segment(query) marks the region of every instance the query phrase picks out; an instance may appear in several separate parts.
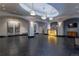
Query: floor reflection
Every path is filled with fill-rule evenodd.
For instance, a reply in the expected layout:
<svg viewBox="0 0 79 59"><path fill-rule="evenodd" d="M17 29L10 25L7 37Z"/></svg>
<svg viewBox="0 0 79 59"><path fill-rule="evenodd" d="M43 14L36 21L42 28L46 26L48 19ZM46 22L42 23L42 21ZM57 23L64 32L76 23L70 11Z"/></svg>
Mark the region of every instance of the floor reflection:
<svg viewBox="0 0 79 59"><path fill-rule="evenodd" d="M37 35L33 38L28 38L28 36L20 36L6 37L0 38L0 56L64 56L62 55L66 56L69 55L67 56L72 55L79 55L79 50L75 50L70 48L65 47L64 42L64 40L70 39L69 40L71 40L75 38L71 38L65 37L66 38L62 37L58 37L51 35L47 35L39 34ZM68 42L71 43L69 42L73 43L71 41ZM65 42L66 44L66 41Z"/></svg>
<svg viewBox="0 0 79 59"><path fill-rule="evenodd" d="M48 32L48 42L53 44L57 44L57 37L56 34L57 36L56 30L53 30L49 29Z"/></svg>

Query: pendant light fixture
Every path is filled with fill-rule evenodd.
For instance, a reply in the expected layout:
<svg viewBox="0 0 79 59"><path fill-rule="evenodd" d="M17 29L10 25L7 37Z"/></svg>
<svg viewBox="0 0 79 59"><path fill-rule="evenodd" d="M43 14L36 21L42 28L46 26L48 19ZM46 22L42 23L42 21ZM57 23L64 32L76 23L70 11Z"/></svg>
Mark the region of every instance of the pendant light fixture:
<svg viewBox="0 0 79 59"><path fill-rule="evenodd" d="M52 21L53 19L53 17L49 17L49 20ZM52 10L50 10L50 13L52 13Z"/></svg>
<svg viewBox="0 0 79 59"><path fill-rule="evenodd" d="M41 16L41 19L45 20L46 19L46 15L42 15L44 16Z"/></svg>
<svg viewBox="0 0 79 59"><path fill-rule="evenodd" d="M51 16L49 19L50 21L54 19L52 18Z"/></svg>
<svg viewBox="0 0 79 59"><path fill-rule="evenodd" d="M44 11L44 15L40 17L42 18L41 19L45 20L47 17L47 9L45 13ZM43 9L45 12L45 8L44 6Z"/></svg>
<svg viewBox="0 0 79 59"><path fill-rule="evenodd" d="M30 11L30 15L32 15L32 16L36 15L34 9L34 4L32 2L32 10Z"/></svg>

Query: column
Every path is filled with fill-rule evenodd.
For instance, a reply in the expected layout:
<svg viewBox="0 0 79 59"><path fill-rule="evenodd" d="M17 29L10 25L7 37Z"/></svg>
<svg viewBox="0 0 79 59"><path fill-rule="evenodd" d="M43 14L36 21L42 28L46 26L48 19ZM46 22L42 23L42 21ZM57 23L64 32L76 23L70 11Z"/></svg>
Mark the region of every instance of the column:
<svg viewBox="0 0 79 59"><path fill-rule="evenodd" d="M44 34L48 34L48 30L50 27L50 23L46 23L44 26Z"/></svg>
<svg viewBox="0 0 79 59"><path fill-rule="evenodd" d="M29 23L29 30L28 35L29 37L33 37L34 35L34 23L35 22L31 21Z"/></svg>
<svg viewBox="0 0 79 59"><path fill-rule="evenodd" d="M63 32L63 23L62 22L58 22L58 35L64 35Z"/></svg>
<svg viewBox="0 0 79 59"><path fill-rule="evenodd" d="M35 24L35 33L38 34L39 32L39 26L36 22Z"/></svg>
<svg viewBox="0 0 79 59"><path fill-rule="evenodd" d="M48 29L47 22L44 27L44 34L48 34Z"/></svg>
<svg viewBox="0 0 79 59"><path fill-rule="evenodd" d="M64 33L63 27L63 23L62 22L58 22L58 35L62 36L63 34L64 36L63 31ZM60 50L61 51L62 51L64 40L64 38L62 37L58 37L58 38L57 42L58 40L57 44L58 42L58 46Z"/></svg>

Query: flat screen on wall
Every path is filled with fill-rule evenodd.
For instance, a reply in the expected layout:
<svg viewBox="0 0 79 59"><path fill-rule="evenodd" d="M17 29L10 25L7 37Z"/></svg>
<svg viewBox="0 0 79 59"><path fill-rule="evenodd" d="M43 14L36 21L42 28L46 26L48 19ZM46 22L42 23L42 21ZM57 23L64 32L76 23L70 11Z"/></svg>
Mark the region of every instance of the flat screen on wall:
<svg viewBox="0 0 79 59"><path fill-rule="evenodd" d="M69 25L68 23L68 28L77 28L77 23L70 23Z"/></svg>

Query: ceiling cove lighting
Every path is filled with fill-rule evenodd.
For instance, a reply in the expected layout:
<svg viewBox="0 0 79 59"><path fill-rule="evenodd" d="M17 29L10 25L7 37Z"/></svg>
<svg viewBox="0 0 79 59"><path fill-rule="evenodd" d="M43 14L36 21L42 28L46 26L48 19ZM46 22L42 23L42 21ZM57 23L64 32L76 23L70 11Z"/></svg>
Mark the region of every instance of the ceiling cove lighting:
<svg viewBox="0 0 79 59"><path fill-rule="evenodd" d="M32 16L36 15L34 9L34 4L32 2L32 10L30 11L30 15L32 15Z"/></svg>

